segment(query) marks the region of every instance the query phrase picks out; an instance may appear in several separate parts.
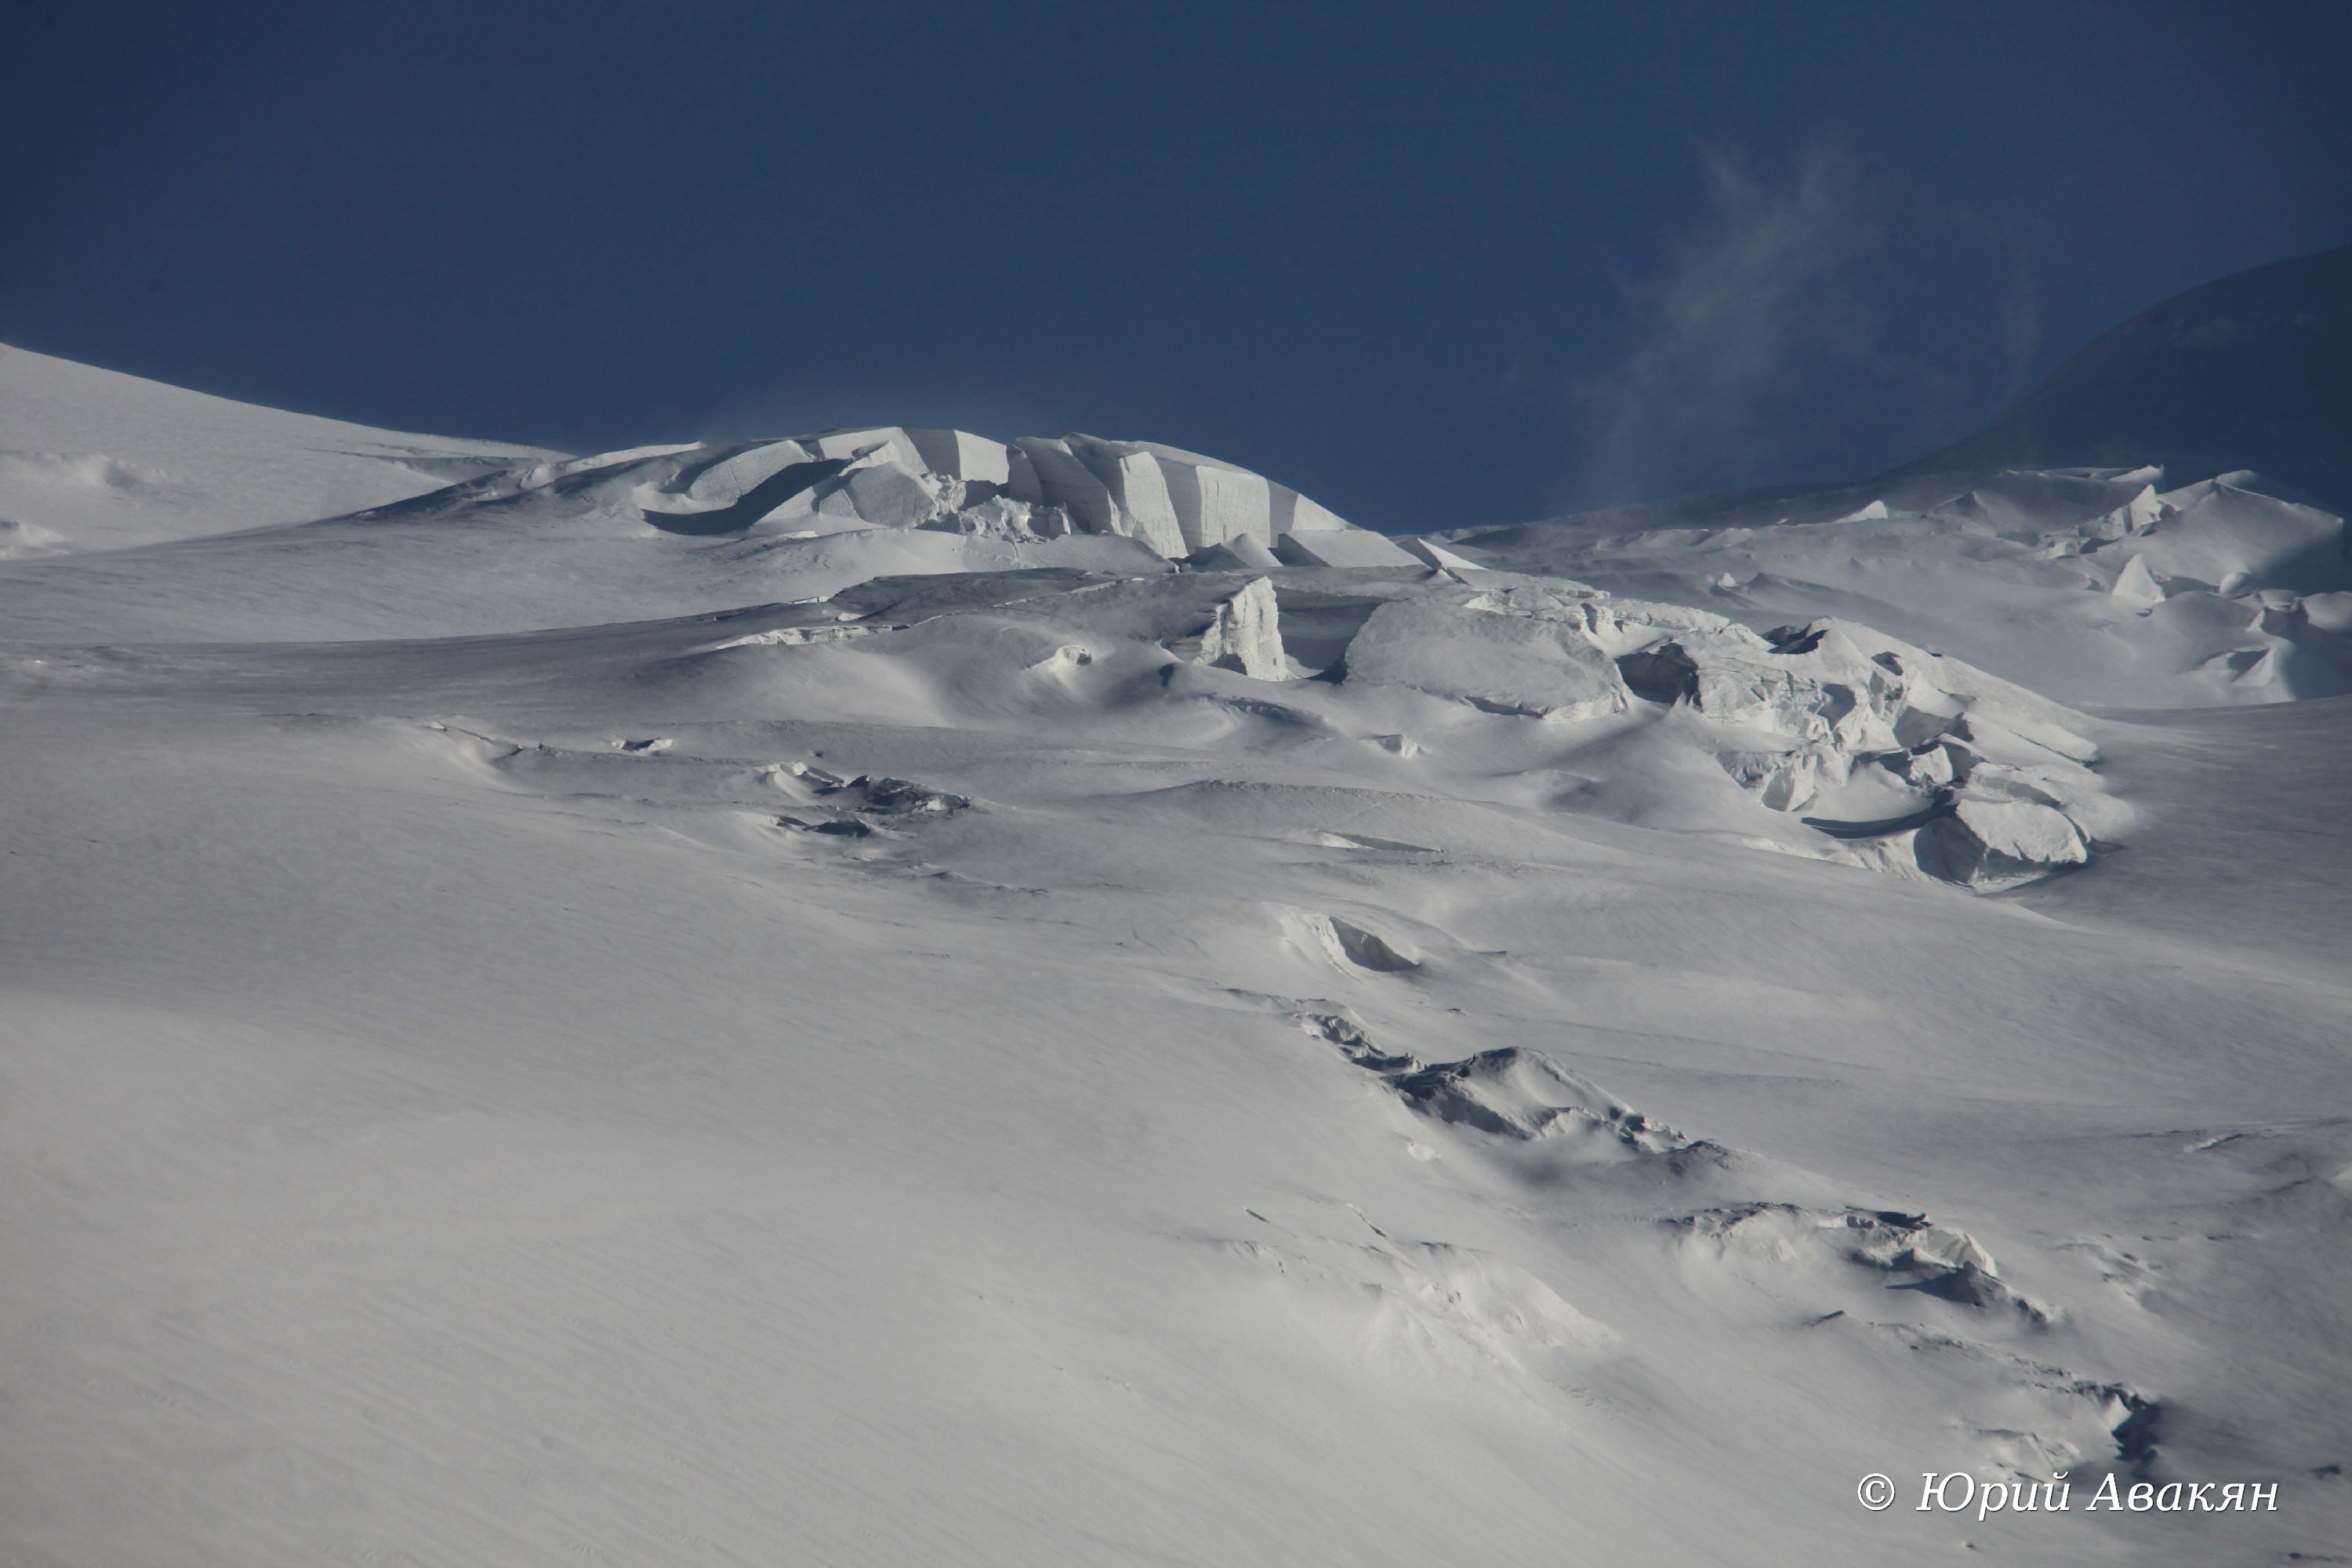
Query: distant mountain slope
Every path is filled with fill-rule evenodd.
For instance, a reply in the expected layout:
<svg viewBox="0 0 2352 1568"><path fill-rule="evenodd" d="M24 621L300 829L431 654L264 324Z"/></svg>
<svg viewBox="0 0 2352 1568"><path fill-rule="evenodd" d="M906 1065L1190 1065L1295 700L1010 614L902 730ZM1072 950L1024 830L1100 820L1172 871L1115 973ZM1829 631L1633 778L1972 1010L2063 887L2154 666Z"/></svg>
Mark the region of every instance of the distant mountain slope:
<svg viewBox="0 0 2352 1568"><path fill-rule="evenodd" d="M2352 471L2352 246L2242 272L2181 293L2116 326L2065 362L2027 395L1976 434L1895 471L1903 474L2168 462L2174 481L2207 477L2188 469L2251 468L2299 477L2315 466Z"/></svg>
<svg viewBox="0 0 2352 1568"><path fill-rule="evenodd" d="M515 460L559 456L538 448L390 431L253 405L0 344L0 556L110 549L336 515L412 497Z"/></svg>

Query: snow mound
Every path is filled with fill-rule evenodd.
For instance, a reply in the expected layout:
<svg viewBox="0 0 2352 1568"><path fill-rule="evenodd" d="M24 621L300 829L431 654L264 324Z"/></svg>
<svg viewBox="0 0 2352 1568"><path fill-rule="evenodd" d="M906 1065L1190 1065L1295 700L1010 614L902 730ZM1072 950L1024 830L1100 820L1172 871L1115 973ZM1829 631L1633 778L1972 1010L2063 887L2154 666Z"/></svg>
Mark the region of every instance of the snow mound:
<svg viewBox="0 0 2352 1568"><path fill-rule="evenodd" d="M2289 595L2339 590L2352 584L2344 519L2314 506L2280 499L2249 487L2262 482L2256 474L2233 473L2165 494L2144 524L2130 531L2130 542L2123 548L2130 559L2153 570L2177 592L2189 588L2242 595L2251 589L2282 591Z"/></svg>
<svg viewBox="0 0 2352 1568"><path fill-rule="evenodd" d="M1381 973L1404 973L1420 967L1419 961L1380 934L1349 920L1324 914L1285 915L1284 923L1298 947L1318 955L1343 971L1360 970Z"/></svg>
<svg viewBox="0 0 2352 1568"><path fill-rule="evenodd" d="M1526 615L1479 612L1485 606L1400 599L1378 605L1345 647L1345 672L1349 682L1401 685L1468 702L1485 711L1572 721L1623 711L1626 697L1609 659L1568 620Z"/></svg>
<svg viewBox="0 0 2352 1568"><path fill-rule="evenodd" d="M1385 1370L1410 1371L1443 1380L1544 1380L1562 1354L1578 1361L1618 1345L1620 1335L1575 1307L1527 1268L1505 1257L1453 1244L1395 1239L1362 1221L1361 1238L1298 1233L1254 1215L1276 1233L1272 1238L1247 1237L1222 1242L1221 1252L1262 1272L1261 1280L1280 1287L1311 1320L1318 1338L1352 1348L1357 1359Z"/></svg>
<svg viewBox="0 0 2352 1568"><path fill-rule="evenodd" d="M2026 801L1971 797L1955 800L1948 814L1937 816L1916 830L1915 856L1922 869L1939 879L1972 887L2005 886L2042 875L2057 868L2083 864L2090 855L2081 829L2057 807Z"/></svg>

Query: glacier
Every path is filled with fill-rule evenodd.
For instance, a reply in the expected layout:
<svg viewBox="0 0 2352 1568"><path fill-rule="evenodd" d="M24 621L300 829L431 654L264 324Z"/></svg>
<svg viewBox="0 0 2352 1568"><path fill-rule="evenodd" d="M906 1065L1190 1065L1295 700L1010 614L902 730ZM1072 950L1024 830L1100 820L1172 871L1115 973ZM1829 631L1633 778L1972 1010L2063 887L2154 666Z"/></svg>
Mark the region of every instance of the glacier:
<svg viewBox="0 0 2352 1568"><path fill-rule="evenodd" d="M1390 538L1234 464L1148 442L881 426L572 455L314 421L0 348L0 1018L1 1555L31 1563L734 1561L908 1563L1856 1563L1973 1549L2027 1562L2200 1563L2322 1555L2352 1533L2343 1228L2352 1211L2347 1084L2352 616L2340 426L2202 412L2170 356L2189 354L2215 400L2330 353L2346 298L2328 260L2198 292L2063 370L1980 437L1873 479ZM1963 1516L1910 1508L1922 1472L2034 1484L2276 1482L2274 1514ZM1870 1472L1914 1489L1884 1515L1853 1501Z"/></svg>

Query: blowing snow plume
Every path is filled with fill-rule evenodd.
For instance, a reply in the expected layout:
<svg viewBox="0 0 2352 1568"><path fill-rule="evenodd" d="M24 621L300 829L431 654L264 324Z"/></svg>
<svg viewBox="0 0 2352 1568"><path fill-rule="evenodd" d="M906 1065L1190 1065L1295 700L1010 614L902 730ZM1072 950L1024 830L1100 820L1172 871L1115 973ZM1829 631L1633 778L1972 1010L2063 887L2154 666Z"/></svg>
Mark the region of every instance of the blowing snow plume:
<svg viewBox="0 0 2352 1568"><path fill-rule="evenodd" d="M1701 150L1702 214L1664 256L1622 287L1635 333L1619 365L1571 387L1579 459L1562 504L1591 508L1664 496L1784 482L1853 465L1857 449L1878 448L1885 461L1943 440L2022 388L2042 337L2032 278L2010 237L1978 215L1875 180L1868 164L1837 142L1821 142L1777 167L1734 149ZM1967 257L1979 287L1967 299L1911 300L1930 258ZM1899 316L1927 336L1895 339L1889 322Z"/></svg>
<svg viewBox="0 0 2352 1568"><path fill-rule="evenodd" d="M1710 148L1701 153L1707 212L1699 227L1675 246L1658 283L1628 289L1647 326L1620 368L1575 388L1588 425L1577 487L1589 500L1605 504L1643 495L1699 489L1767 455L1768 409L1811 367L1865 368L1873 358L1875 331L1843 286L1880 237L1863 209L1858 172L1851 156L1824 144L1801 153L1782 179L1759 171L1738 152Z"/></svg>

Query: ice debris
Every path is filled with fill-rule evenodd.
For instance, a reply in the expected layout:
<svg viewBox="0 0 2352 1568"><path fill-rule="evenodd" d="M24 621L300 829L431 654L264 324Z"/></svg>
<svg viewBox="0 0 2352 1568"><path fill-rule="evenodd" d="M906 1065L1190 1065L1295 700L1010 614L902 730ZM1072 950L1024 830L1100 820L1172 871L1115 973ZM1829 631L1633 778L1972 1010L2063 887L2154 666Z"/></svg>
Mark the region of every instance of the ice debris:
<svg viewBox="0 0 2352 1568"><path fill-rule="evenodd" d="M1420 1113L1490 1136L1522 1142L1539 1140L1581 1162L1611 1162L1667 1156L1677 1170L1693 1161L1721 1163L1730 1152L1708 1141L1692 1139L1636 1111L1533 1047L1507 1047L1434 1065L1381 1049L1352 1017L1339 1012L1307 1012L1296 1016L1303 1029L1335 1045L1354 1065L1381 1076L1391 1089Z"/></svg>
<svg viewBox="0 0 2352 1568"><path fill-rule="evenodd" d="M831 809L871 816L945 816L971 808L971 798L893 777L861 773L846 779L804 763L782 763L769 771L769 778L779 787L820 802Z"/></svg>
<svg viewBox="0 0 2352 1568"><path fill-rule="evenodd" d="M1215 602L1209 625L1196 636L1170 640L1170 649L1189 663L1232 668L1260 680L1282 680L1288 675L1279 627L1277 602L1270 580L1261 576L1242 585L1229 595Z"/></svg>
<svg viewBox="0 0 2352 1568"><path fill-rule="evenodd" d="M1433 698L1467 710L1459 720L1648 730L1708 758L1760 809L1790 817L1820 839L1781 833L1772 842L1803 852L1988 890L2085 863L2125 817L2095 772L2098 751L2079 731L2081 716L1980 670L1838 617L1759 632L1709 610L1618 597L1570 580L1479 569L1465 578L1416 564L1400 568L1286 569L1266 574L1174 569L1129 577L1060 568L869 579L818 603L761 607L751 626L709 648L783 653L856 637L857 648L882 654L970 637L972 648L1018 647L1022 674L1068 673L1093 664L1100 692L1156 654L1161 688L1279 722L1303 736L1349 734L1407 758L1438 744L1449 721L1433 713L1430 730L1408 735L1393 721ZM1313 676L1280 706L1243 694L1208 670L1270 683ZM2252 658L2232 678L2263 679Z"/></svg>
<svg viewBox="0 0 2352 1568"><path fill-rule="evenodd" d="M1312 635L1338 641L1337 668L1348 684L1405 686L1496 715L1575 723L1663 708L1684 718L1684 731L1766 809L1795 814L1856 781L1856 768L1874 763L1876 784L1903 792L1864 819L1825 815L1802 819L1834 839L1884 841L1882 860L1975 889L2005 886L2087 860L2098 828L2116 816L2094 771L2097 748L2070 727L2076 716L2017 686L1849 622L1828 617L1762 635L1711 612L1614 597L1575 583L1485 572L1476 588L1449 579L1412 585L1359 586L1351 635L1334 637L1351 619L1347 595L1328 584L1276 586L1287 623L1294 593Z"/></svg>
<svg viewBox="0 0 2352 1568"><path fill-rule="evenodd" d="M1858 1208L1824 1210L1759 1200L1675 1217L1664 1223L1694 1240L1709 1243L1719 1251L1737 1251L1778 1261L1790 1261L1811 1250L1824 1250L1851 1264L1885 1275L1889 1289L1914 1290L1967 1306L2014 1313L2026 1327L2045 1328L2058 1316L2051 1308L2020 1294L2000 1278L1995 1260L1975 1237L1964 1231L1931 1223L1927 1215Z"/></svg>

